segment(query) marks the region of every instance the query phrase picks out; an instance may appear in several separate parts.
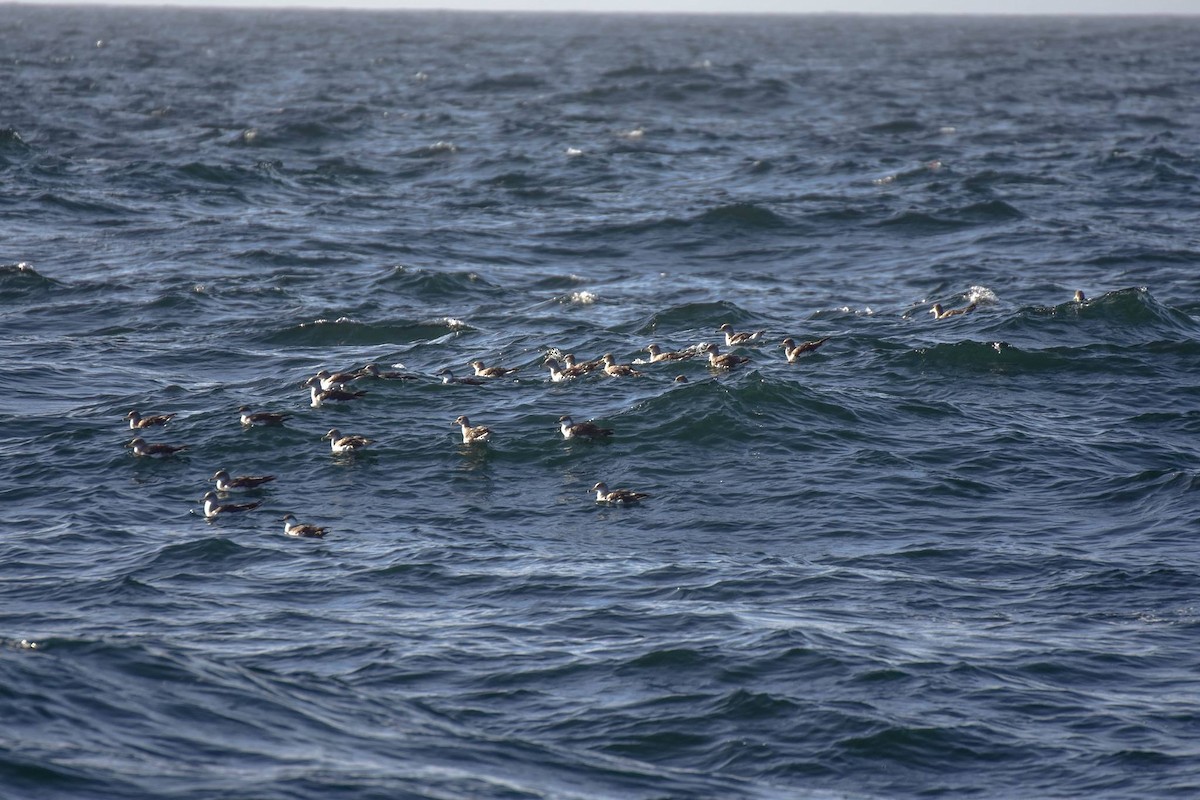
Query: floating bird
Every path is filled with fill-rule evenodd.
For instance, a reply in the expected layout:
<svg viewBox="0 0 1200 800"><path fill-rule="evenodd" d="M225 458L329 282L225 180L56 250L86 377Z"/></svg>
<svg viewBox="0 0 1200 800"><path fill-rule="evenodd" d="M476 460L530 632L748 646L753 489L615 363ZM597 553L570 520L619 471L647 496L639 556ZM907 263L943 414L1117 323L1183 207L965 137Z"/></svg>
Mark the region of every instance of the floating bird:
<svg viewBox="0 0 1200 800"><path fill-rule="evenodd" d="M322 439L328 439L331 444L331 449L334 454L342 454L353 453L369 445L372 441L362 436L356 435L352 435L342 436L337 428L333 428Z"/></svg>
<svg viewBox="0 0 1200 800"><path fill-rule="evenodd" d="M380 370L376 364L371 363L363 366L359 371L358 375L360 378L367 377L376 379L399 380L407 380L416 379L416 375L398 372L389 371L385 372Z"/></svg>
<svg viewBox="0 0 1200 800"><path fill-rule="evenodd" d="M305 523L303 524L295 522L296 518L293 514L289 513L283 516L285 534L291 536L313 538L319 538L325 536L328 530L326 527L321 527Z"/></svg>
<svg viewBox="0 0 1200 800"><path fill-rule="evenodd" d="M977 302L972 302L967 306L958 309L944 310L940 303L935 303L930 310L935 319L940 320L969 313L977 308Z"/></svg>
<svg viewBox="0 0 1200 800"><path fill-rule="evenodd" d="M563 382L574 378L581 374L575 370L565 370L557 359L549 357L542 364L548 368L551 382Z"/></svg>
<svg viewBox="0 0 1200 800"><path fill-rule="evenodd" d="M365 396L366 392L359 390L355 391L339 389L320 390L318 379L314 375L305 385L310 387L311 404L312 408L319 408L325 401L335 401L342 402L354 400Z"/></svg>
<svg viewBox="0 0 1200 800"><path fill-rule="evenodd" d="M154 426L164 425L176 416L175 413L142 417L137 410L130 410L124 418L129 421L129 429L134 430L145 429Z"/></svg>
<svg viewBox="0 0 1200 800"><path fill-rule="evenodd" d="M674 378L674 382L679 383L688 383L688 378L684 375L680 374Z"/></svg>
<svg viewBox="0 0 1200 800"><path fill-rule="evenodd" d="M815 351L830 339L830 337L825 337L815 340L807 341L797 345L790 336L782 341L782 344L788 364L795 363L800 357Z"/></svg>
<svg viewBox="0 0 1200 800"><path fill-rule="evenodd" d="M453 424L461 426L462 442L466 444L480 443L489 441L492 434L491 430L484 426L471 426L469 419L466 415L460 415L454 420Z"/></svg>
<svg viewBox="0 0 1200 800"><path fill-rule="evenodd" d="M716 331L725 333L726 347L731 347L758 343L766 333L763 329L755 332L745 332L739 333L735 332L729 323L724 323Z"/></svg>
<svg viewBox="0 0 1200 800"><path fill-rule="evenodd" d="M449 369L442 369L437 373L442 379L442 384L454 384L478 386L487 383L483 380L471 377L455 377Z"/></svg>
<svg viewBox="0 0 1200 800"><path fill-rule="evenodd" d="M1078 304L1082 304L1086 302L1087 298L1082 290L1076 290L1073 298L1074 302Z"/></svg>
<svg viewBox="0 0 1200 800"><path fill-rule="evenodd" d="M270 412L254 412L251 406L245 405L238 408L241 424L245 426L255 426L280 425L291 416L291 414Z"/></svg>
<svg viewBox="0 0 1200 800"><path fill-rule="evenodd" d="M519 368L491 367L486 367L483 361L479 360L475 360L469 363L473 369L476 377L491 378L503 377L517 372Z"/></svg>
<svg viewBox="0 0 1200 800"><path fill-rule="evenodd" d="M609 490L606 484L602 481L596 483L590 491L596 491L596 503L619 504L623 505L637 502L651 496L647 494L624 489Z"/></svg>
<svg viewBox="0 0 1200 800"><path fill-rule="evenodd" d="M615 358L611 353L604 355L602 361L604 365L604 373L612 377L625 377L640 376L644 374L630 365L616 363Z"/></svg>
<svg viewBox="0 0 1200 800"><path fill-rule="evenodd" d="M662 351L658 344L650 344L645 348L650 354L650 363L656 363L664 361L684 360L691 358L696 355L696 351Z"/></svg>
<svg viewBox="0 0 1200 800"><path fill-rule="evenodd" d="M180 451L187 449L187 445L176 445L161 443L147 443L142 437L136 437L126 444L125 447L132 448L135 456L169 456Z"/></svg>
<svg viewBox="0 0 1200 800"><path fill-rule="evenodd" d="M362 377L362 373L357 371L353 372L342 372L332 373L328 370L322 369L313 377L319 380L321 389L326 391L343 388L345 384Z"/></svg>
<svg viewBox="0 0 1200 800"><path fill-rule="evenodd" d="M212 519L220 514L225 513L249 511L257 508L262 504L262 500L245 503L233 503L219 504L220 498L216 492L210 491L204 495L204 515L206 519Z"/></svg>
<svg viewBox="0 0 1200 800"><path fill-rule="evenodd" d="M563 355L563 361L567 369L572 370L580 370L582 375L588 373L601 369L604 365L603 359L597 359L581 362L576 362L575 355L568 353Z"/></svg>
<svg viewBox="0 0 1200 800"><path fill-rule="evenodd" d="M709 365L715 368L730 370L741 364L749 361L749 358L733 354L720 354L718 346L713 342L703 349L709 354Z"/></svg>
<svg viewBox="0 0 1200 800"><path fill-rule="evenodd" d="M229 472L223 469L217 471L212 478L216 483L217 491L226 492L239 489L253 489L276 479L275 475L253 476L243 476L231 477Z"/></svg>
<svg viewBox="0 0 1200 800"><path fill-rule="evenodd" d="M562 415L558 420L561 433L564 439L586 439L593 440L612 436L613 430L600 427L591 422L574 423L569 415Z"/></svg>

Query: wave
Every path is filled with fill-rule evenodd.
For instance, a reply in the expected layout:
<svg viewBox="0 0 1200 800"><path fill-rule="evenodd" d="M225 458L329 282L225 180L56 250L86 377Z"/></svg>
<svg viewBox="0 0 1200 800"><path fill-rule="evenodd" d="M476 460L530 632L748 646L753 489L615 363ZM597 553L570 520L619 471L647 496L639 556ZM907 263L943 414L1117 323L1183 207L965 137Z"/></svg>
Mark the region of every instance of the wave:
<svg viewBox="0 0 1200 800"><path fill-rule="evenodd" d="M7 303L11 301L25 301L32 297L45 295L56 289L65 287L66 284L37 272L32 266L24 261L14 264L0 264L0 303Z"/></svg>
<svg viewBox="0 0 1200 800"><path fill-rule="evenodd" d="M1188 349L1200 336L1200 321L1184 311L1160 303L1145 286L1108 291L1081 304L1069 301L1052 306L1033 306L1020 309L1016 314L1002 316L984 328L991 335L1012 337L1031 334L1064 335L1073 343L1085 340L1095 343L1107 343L1118 347L1150 341L1180 340L1180 345Z"/></svg>
<svg viewBox="0 0 1200 800"><path fill-rule="evenodd" d="M292 325L264 334L261 341L276 346L300 346L309 347L394 345L433 341L474 329L460 320L449 318L420 322L394 322L366 323L347 318L339 318L333 320L321 319Z"/></svg>
<svg viewBox="0 0 1200 800"><path fill-rule="evenodd" d="M733 324L755 317L728 300L687 303L654 313L636 328L637 334L648 335L653 334L661 330L669 334L699 328L711 328L714 342L721 336L715 331L724 321Z"/></svg>
<svg viewBox="0 0 1200 800"><path fill-rule="evenodd" d="M480 296L495 296L501 293L502 287L492 283L475 271L461 270L451 271L409 267L398 265L391 268L383 275L373 280L372 285L378 288L401 292L406 295L411 293L427 302L439 303L449 300Z"/></svg>
<svg viewBox="0 0 1200 800"><path fill-rule="evenodd" d="M900 212L883 220L867 223L872 227L897 228L901 233L923 234L936 233L998 223L1008 222L1025 218L1025 214L1009 203L999 200L992 200L937 212L909 211Z"/></svg>

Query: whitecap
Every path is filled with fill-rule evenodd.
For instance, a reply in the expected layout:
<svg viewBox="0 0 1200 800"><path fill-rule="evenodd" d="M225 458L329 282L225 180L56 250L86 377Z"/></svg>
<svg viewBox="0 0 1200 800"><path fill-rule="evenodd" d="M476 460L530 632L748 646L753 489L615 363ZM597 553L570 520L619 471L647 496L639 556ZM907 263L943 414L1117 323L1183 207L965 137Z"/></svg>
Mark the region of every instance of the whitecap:
<svg viewBox="0 0 1200 800"><path fill-rule="evenodd" d="M595 303L597 299L597 294L587 291L577 291L571 293L568 297L568 301L573 304L584 305L589 305Z"/></svg>
<svg viewBox="0 0 1200 800"><path fill-rule="evenodd" d="M973 285L967 291L966 298L969 303L996 303L998 299L997 295L987 287Z"/></svg>
<svg viewBox="0 0 1200 800"><path fill-rule="evenodd" d="M583 150L573 147L568 147L564 153L569 157L575 157L583 155Z"/></svg>

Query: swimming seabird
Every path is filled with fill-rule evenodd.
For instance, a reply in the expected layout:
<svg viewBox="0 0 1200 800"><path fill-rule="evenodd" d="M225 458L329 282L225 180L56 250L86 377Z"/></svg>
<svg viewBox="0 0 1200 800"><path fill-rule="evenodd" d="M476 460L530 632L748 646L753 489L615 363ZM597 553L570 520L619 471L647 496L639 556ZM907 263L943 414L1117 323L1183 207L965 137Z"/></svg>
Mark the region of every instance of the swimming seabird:
<svg viewBox="0 0 1200 800"><path fill-rule="evenodd" d="M369 445L373 441L359 435L352 435L342 436L338 430L335 428L329 431L322 439L328 439L331 444L331 450L335 454L353 453Z"/></svg>
<svg viewBox="0 0 1200 800"><path fill-rule="evenodd" d="M654 363L665 361L669 361L689 359L696 355L696 352L691 350L683 351L662 351L658 344L652 343L645 348L650 354L649 362Z"/></svg>
<svg viewBox="0 0 1200 800"><path fill-rule="evenodd" d="M355 391L340 389L319 390L319 379L314 376L305 385L310 387L311 404L312 408L319 408L326 401L349 401L363 397L367 392L360 390Z"/></svg>
<svg viewBox="0 0 1200 800"><path fill-rule="evenodd" d="M211 480L216 480L216 487L218 491L225 492L240 489L253 489L276 479L275 475L252 476L244 476L231 477L228 471L221 469L216 472Z"/></svg>
<svg viewBox="0 0 1200 800"><path fill-rule="evenodd" d="M603 358L581 362L577 362L575 357L571 352L563 355L563 361L567 370L579 370L583 374L589 373L601 368L605 365Z"/></svg>
<svg viewBox="0 0 1200 800"><path fill-rule="evenodd" d="M719 354L718 344L711 343L703 350L709 354L709 363L712 367L729 370L743 363L750 361L748 357L741 356L734 354Z"/></svg>
<svg viewBox="0 0 1200 800"><path fill-rule="evenodd" d="M615 357L610 353L603 355L602 361L604 365L604 372L611 377L623 377L640 376L644 374L627 364L616 364Z"/></svg>
<svg viewBox="0 0 1200 800"><path fill-rule="evenodd" d="M216 492L210 491L204 495L204 515L206 519L211 519L223 513L249 511L258 507L262 504L261 500L245 503L229 503L223 504L219 503L220 498Z"/></svg>
<svg viewBox="0 0 1200 800"><path fill-rule="evenodd" d="M174 413L142 417L137 410L130 410L124 418L129 421L129 426L131 430L136 430L148 428L154 426L164 425L172 419L176 414Z"/></svg>
<svg viewBox="0 0 1200 800"><path fill-rule="evenodd" d="M562 382L577 377L577 373L569 373L563 369L559 361L552 357L548 357L542 364L548 368L551 382Z"/></svg>
<svg viewBox="0 0 1200 800"><path fill-rule="evenodd" d="M476 359L469 364L474 370L475 377L492 378L503 377L517 372L519 368L491 367L486 367L483 361Z"/></svg>
<svg viewBox="0 0 1200 800"><path fill-rule="evenodd" d="M262 412L254 412L251 406L245 405L238 408L241 424L245 426L266 425L278 425L282 423L291 416L290 414L261 411Z"/></svg>
<svg viewBox="0 0 1200 800"><path fill-rule="evenodd" d="M967 306L958 309L944 310L940 303L935 303L930 310L935 319L939 320L969 313L977 308L977 302L972 302Z"/></svg>
<svg viewBox="0 0 1200 800"><path fill-rule="evenodd" d="M729 323L724 323L716 331L725 333L726 347L731 347L757 343L761 340L766 331L762 330L754 332L748 332L736 333Z"/></svg>
<svg viewBox="0 0 1200 800"><path fill-rule="evenodd" d="M637 502L651 495L624 489L609 490L606 484L602 481L596 483L590 491L596 491L596 503L623 504L629 504Z"/></svg>
<svg viewBox="0 0 1200 800"><path fill-rule="evenodd" d="M788 363L795 363L799 357L811 353L828 341L831 337L825 337L815 340L807 341L797 345L790 336L782 341L782 345Z"/></svg>
<svg viewBox="0 0 1200 800"><path fill-rule="evenodd" d="M175 445L163 443L147 443L142 437L136 437L126 444L125 447L132 448L135 456L169 456L180 451L187 449L187 445Z"/></svg>
<svg viewBox="0 0 1200 800"><path fill-rule="evenodd" d="M1082 290L1076 290L1073 298L1074 302L1078 304L1082 304L1086 302L1087 298Z"/></svg>
<svg viewBox="0 0 1200 800"><path fill-rule="evenodd" d="M359 377L366 377L378 379L397 380L407 380L414 379L418 376L411 374L391 371L385 372L381 371L376 364L372 363L363 366L358 373Z"/></svg>
<svg viewBox="0 0 1200 800"><path fill-rule="evenodd" d="M614 432L610 429L602 428L591 422L574 423L569 415L563 415L558 419L560 431L564 439L586 439L593 440L610 436Z"/></svg>
<svg viewBox="0 0 1200 800"><path fill-rule="evenodd" d="M343 372L331 373L329 370L323 369L314 376L320 382L320 386L322 390L326 391L343 388L345 384L362 377L362 373L357 371L353 372Z"/></svg>
<svg viewBox="0 0 1200 800"><path fill-rule="evenodd" d="M455 384L479 386L486 384L483 380L471 377L455 377L449 369L442 369L436 374L442 377L442 384Z"/></svg>
<svg viewBox="0 0 1200 800"><path fill-rule="evenodd" d="M293 514L289 513L283 516L285 534L298 537L319 538L325 536L327 532L327 528L305 523L303 524L295 522L296 518Z"/></svg>
<svg viewBox="0 0 1200 800"><path fill-rule="evenodd" d="M459 415L452 424L461 426L462 440L463 444L472 444L478 442L489 442L492 432L487 426L471 426L469 419L466 415Z"/></svg>

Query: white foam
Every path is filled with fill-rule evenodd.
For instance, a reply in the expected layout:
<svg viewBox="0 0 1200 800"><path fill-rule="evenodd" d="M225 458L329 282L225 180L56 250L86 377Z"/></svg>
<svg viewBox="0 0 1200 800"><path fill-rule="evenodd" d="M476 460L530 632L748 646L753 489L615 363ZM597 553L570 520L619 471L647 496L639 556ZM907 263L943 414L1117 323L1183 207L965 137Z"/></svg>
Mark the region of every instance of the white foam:
<svg viewBox="0 0 1200 800"><path fill-rule="evenodd" d="M996 303L998 299L997 295L987 287L972 285L968 290L966 299L970 303Z"/></svg>

